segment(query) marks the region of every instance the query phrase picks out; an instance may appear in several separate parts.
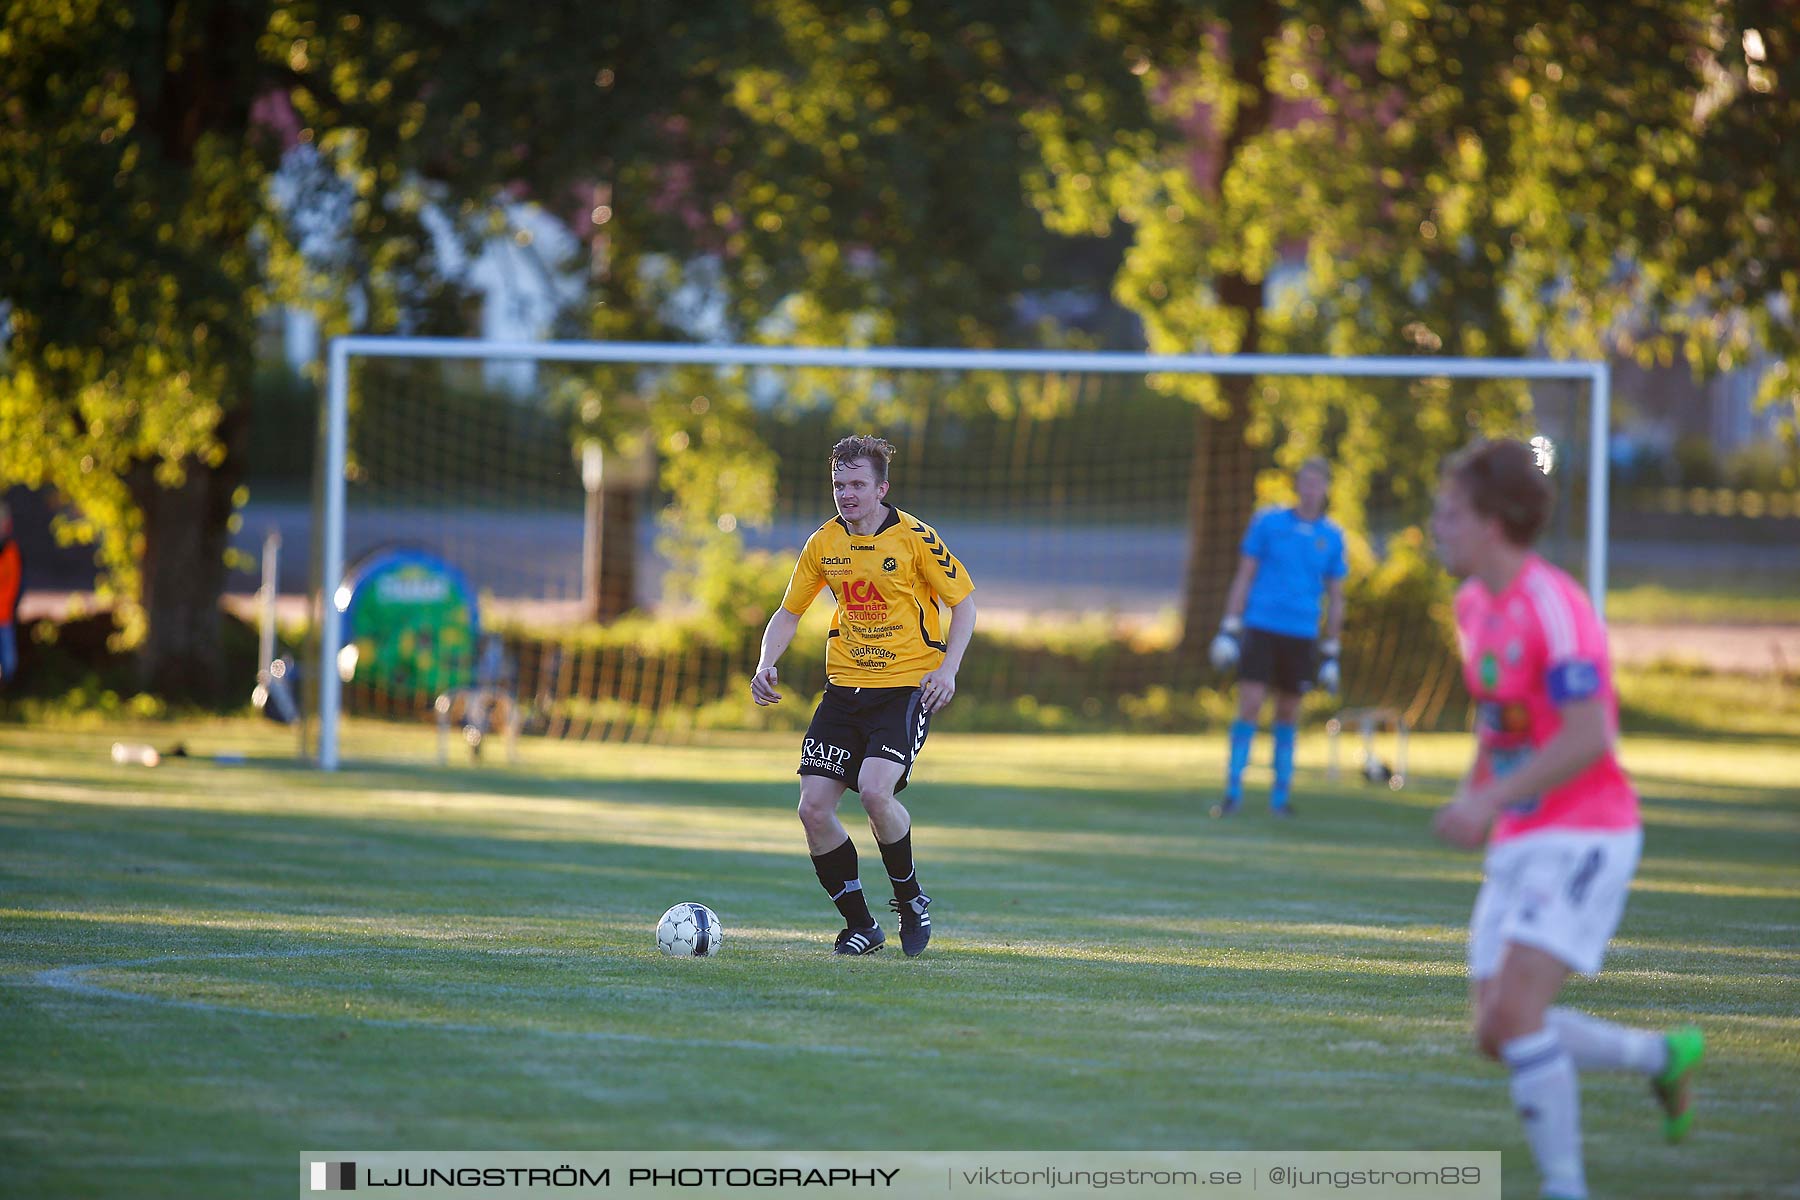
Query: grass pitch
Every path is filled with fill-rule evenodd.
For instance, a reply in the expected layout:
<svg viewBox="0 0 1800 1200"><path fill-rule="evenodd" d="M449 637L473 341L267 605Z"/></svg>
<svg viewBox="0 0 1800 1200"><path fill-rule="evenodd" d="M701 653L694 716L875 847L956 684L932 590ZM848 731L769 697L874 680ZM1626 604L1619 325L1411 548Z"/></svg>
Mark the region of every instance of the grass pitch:
<svg viewBox="0 0 1800 1200"><path fill-rule="evenodd" d="M934 736L909 792L923 880L937 900L930 953L838 960L826 952L839 922L812 877L793 810L793 738L750 735L687 748L527 744L523 766L429 767L430 737L390 726L351 727L352 769L331 777L286 765L287 735L245 722L141 727L134 736L195 752L151 770L113 765L106 750L124 729L0 729L0 1195L289 1195L299 1149L1072 1149L1502 1149L1509 1197L1535 1195L1535 1181L1500 1070L1476 1058L1467 1038L1462 947L1479 861L1430 842L1426 819L1466 762L1466 737L1415 738L1412 783L1401 793L1322 781L1323 743L1302 739L1298 822L1272 822L1253 786L1246 814L1222 823L1205 819L1223 738ZM1800 1196L1800 748L1771 734L1631 738L1626 757L1646 795L1646 857L1605 975L1572 986L1564 1001L1636 1025L1699 1019L1711 1040L1695 1137L1667 1148L1641 1079L1584 1078L1590 1180L1597 1196ZM672 961L654 951L655 918L683 898L718 910L728 939L714 960ZM886 900L879 861L851 796L845 805L873 900ZM226 749L250 756L234 767L210 759Z"/></svg>

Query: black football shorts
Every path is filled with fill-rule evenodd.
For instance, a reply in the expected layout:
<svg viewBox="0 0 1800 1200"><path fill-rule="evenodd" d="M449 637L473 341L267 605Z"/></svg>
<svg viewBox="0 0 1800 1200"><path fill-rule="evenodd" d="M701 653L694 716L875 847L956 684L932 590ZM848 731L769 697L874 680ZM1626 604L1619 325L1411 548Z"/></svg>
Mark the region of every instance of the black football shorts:
<svg viewBox="0 0 1800 1200"><path fill-rule="evenodd" d="M806 733L797 774L827 777L856 790L863 761L873 757L902 764L905 769L894 791L904 790L909 781L911 767L926 741L931 717L924 709L919 687L850 687L828 684Z"/></svg>
<svg viewBox="0 0 1800 1200"><path fill-rule="evenodd" d="M1240 681L1266 684L1281 693L1304 695L1314 688L1319 667L1316 640L1280 634L1247 627L1242 635L1240 660L1237 674Z"/></svg>

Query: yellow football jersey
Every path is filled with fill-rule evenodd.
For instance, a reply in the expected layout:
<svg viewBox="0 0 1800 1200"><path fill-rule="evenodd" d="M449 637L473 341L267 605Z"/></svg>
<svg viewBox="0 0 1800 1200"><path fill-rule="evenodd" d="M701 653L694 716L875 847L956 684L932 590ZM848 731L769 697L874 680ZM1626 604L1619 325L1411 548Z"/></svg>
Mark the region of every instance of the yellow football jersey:
<svg viewBox="0 0 1800 1200"><path fill-rule="evenodd" d="M827 675L830 682L841 686L912 687L942 663L945 649L937 600L955 606L975 589L967 571L930 527L894 507L875 535L855 535L840 517L834 517L809 538L797 561L782 607L797 615L804 613L822 588L830 588L837 602L827 643Z"/></svg>

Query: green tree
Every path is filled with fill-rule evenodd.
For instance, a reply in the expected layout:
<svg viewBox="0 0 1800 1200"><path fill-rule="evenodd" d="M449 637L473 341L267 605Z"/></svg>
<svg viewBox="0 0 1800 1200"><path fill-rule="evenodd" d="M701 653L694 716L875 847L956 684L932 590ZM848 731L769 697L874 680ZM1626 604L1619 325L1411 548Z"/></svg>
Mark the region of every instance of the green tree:
<svg viewBox="0 0 1800 1200"><path fill-rule="evenodd" d="M491 231L503 188L582 212L597 165L664 153L659 122L691 105L705 109L719 65L752 53L757 22L737 5L690 6L674 21L653 5L547 6L523 21L515 8L435 0L389 6L378 16L350 4L191 0L121 6L94 0L8 0L0 47L0 245L10 322L0 400L0 439L10 480L59 489L75 507L64 536L94 543L126 637L141 640L145 685L170 695L221 695L218 600L224 585L226 531L241 493L241 461L258 315L277 301L314 303L341 332L354 296L376 329L460 330L455 291L444 286L423 216L434 205L471 242ZM323 232L298 229L272 184L285 153L298 144L317 149L318 197L338 204L340 224Z"/></svg>
<svg viewBox="0 0 1800 1200"><path fill-rule="evenodd" d="M1103 291L1118 265L1118 239L1047 231L1023 185L1040 160L1026 123L1031 113L1062 103L1068 81L1084 68L1099 74L1064 120L1085 137L1146 120L1144 100L1090 3L1074 0L1011 8L970 0L921 5L899 0L848 10L807 0L774 0L759 7L770 31L754 60L719 70L720 106L696 106L665 125L672 149L662 161L645 158L618 172L601 239L598 300L580 332L610 339L687 337L675 299L689 290L720 299L724 318L711 332L737 341L837 345L1017 345L1021 336L1046 344L1076 339L1067 329L1020 327L1020 304L1032 292L1071 287ZM715 577L739 560L737 526L766 519L772 507L772 462L751 431L750 374L670 372L648 386L643 372L597 372L571 399L589 433L627 458L648 438L661 455L661 482L674 501L664 513L664 551L686 567L670 577L678 596L744 594L744 589L701 585L693 572L703 563ZM801 371L786 376L786 403L827 408L842 422L902 422L923 390L968 407L1016 403L1008 379ZM776 579L783 566L749 564Z"/></svg>
<svg viewBox="0 0 1800 1200"><path fill-rule="evenodd" d="M255 183L258 149L247 137L257 30L229 5L196 14L192 23L143 30L115 6L100 3L12 4L0 35L0 260L5 262L11 333L0 397L0 435L11 480L58 487L79 509L64 532L75 539L100 542L100 557L127 612L128 633L155 621L167 651L157 666L170 690L186 690L201 665L188 655L218 642L217 610L195 611L181 602L189 579L221 576L225 533L237 484L230 457L243 429L223 400L242 387L250 350L257 270L249 239L261 208Z"/></svg>
<svg viewBox="0 0 1800 1200"><path fill-rule="evenodd" d="M443 0L388 5L375 14L336 0L204 0L119 7L92 0L10 0L0 54L0 245L11 317L0 417L11 478L57 488L75 503L68 535L95 542L127 636L140 637L146 684L169 693L216 693L222 682L217 647L225 536L237 501L257 316L278 302L313 305L337 333L361 310L365 329L460 333L465 299L444 280L427 214L446 214L471 246L499 228L499 201L524 196L567 215L594 247L595 303L577 327L605 337L692 337L671 297L699 274L728 297L737 336L828 342L944 341L992 345L1008 333L1017 296L1071 275L1019 188L1030 152L1018 115L1046 98L1095 40L1085 3L1039 5L994 24L977 3L912 7L903 0L850 13L793 0L756 4L541 6L531 9ZM589 398L657 406L628 436L689 439L663 466L679 497L674 534L698 542L722 537L710 482L733 479L750 517L766 468L746 444L743 396L720 398L701 416L676 382L635 402L619 384ZM1103 279L1113 266L1103 256L1083 266ZM1082 128L1096 131L1111 115L1095 108Z"/></svg>
<svg viewBox="0 0 1800 1200"><path fill-rule="evenodd" d="M460 332L465 299L444 278L427 214L444 214L471 246L497 229L503 199L526 197L569 217L594 251L593 301L569 328L605 337L695 337L677 304L686 284L723 297L732 337L819 343L1018 344L1018 303L1028 292L1108 280L1155 350L1597 354L1631 317L1644 354L1686 353L1701 368L1737 363L1760 344L1792 361L1800 286L1793 226L1773 205L1799 154L1793 34L1774 1L1654 0L1622 24L1581 6L1051 0L1024 8L895 0L849 9L812 1L514 8L459 0L410 0L371 14L340 0L195 0L116 7L93 0L8 0L0 47L0 254L10 315L0 426L9 477L57 487L76 504L69 535L94 540L151 685L172 694L218 688L217 616L258 314L277 302L314 305L328 328ZM1509 421L1525 399L1517 388L1456 393L1429 383L1388 395L1321 381L1271 384L1182 383L1196 403L1189 639L1209 634L1251 498L1247 482L1262 445L1289 457L1329 444L1343 463L1335 500L1354 520L1374 482L1420 494L1435 456L1479 424ZM621 443L657 443L680 501L671 523L696 560L720 561L727 515L754 520L769 470L748 431L744 379L702 384L676 373L659 389L604 374L575 399L582 423ZM796 378L794 394L858 414L905 402L890 381ZM909 382L961 388L972 404L1015 402L993 379ZM1277 292L1270 272L1296 252L1306 272ZM308 201L284 202L274 179L284 160ZM1074 335L1044 328L1024 336L1048 344Z"/></svg>
<svg viewBox="0 0 1800 1200"><path fill-rule="evenodd" d="M1545 4L1447 5L1371 0L1364 4L1124 3L1104 5L1157 123L1092 139L1070 131L1061 107L1034 116L1045 164L1032 186L1052 226L1070 234L1128 227L1132 242L1114 289L1160 351L1517 355L1537 351L1599 357L1616 345L1666 357L1683 348L1700 371L1743 363L1754 343L1794 364L1797 287L1791 221L1778 233L1773 203L1779 180L1792 177L1800 120L1795 104L1793 28L1768 5L1671 0L1636 6L1626 23L1602 8ZM1189 647L1203 643L1217 619L1249 506L1255 446L1276 443L1289 464L1324 443L1340 461L1333 503L1357 525L1373 482L1419 497L1439 456L1478 428L1505 427L1527 402L1519 387L1451 388L1428 382L1398 392L1322 381L1259 384L1249 380L1177 382L1198 402L1186 632ZM1284 256L1298 256L1305 268L1275 295L1268 280ZM1770 375L1771 390L1792 398L1791 372Z"/></svg>
<svg viewBox="0 0 1800 1200"><path fill-rule="evenodd" d="M1593 354L1608 346L1647 365L1684 362L1702 376L1772 357L1761 397L1800 415L1800 226L1780 206L1800 174L1800 31L1792 5L1778 0L1658 0L1635 6L1625 22L1602 7L1540 5L1508 27L1513 52L1493 65L1498 85L1488 99L1490 124L1503 126L1516 167L1498 205L1528 236L1513 262L1523 318L1558 352ZM1398 60L1408 76L1425 70L1421 61L1450 30L1432 25L1426 43Z"/></svg>

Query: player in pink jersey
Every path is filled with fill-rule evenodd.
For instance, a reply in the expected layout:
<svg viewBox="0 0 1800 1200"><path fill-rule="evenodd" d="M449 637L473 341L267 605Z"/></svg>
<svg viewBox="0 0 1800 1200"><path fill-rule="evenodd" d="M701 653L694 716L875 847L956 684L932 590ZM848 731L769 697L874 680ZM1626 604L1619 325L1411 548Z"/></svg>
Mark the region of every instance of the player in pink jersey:
<svg viewBox="0 0 1800 1200"><path fill-rule="evenodd" d="M1632 1070L1648 1076L1665 1112L1665 1135L1679 1141L1692 1123L1687 1081L1705 1051L1700 1029L1688 1025L1665 1034L1626 1027L1552 1004L1570 973L1596 974L1622 914L1642 843L1636 793L1615 754L1618 721L1604 627L1576 582L1531 551L1554 506L1553 488L1526 444L1505 440L1476 443L1445 463L1432 524L1440 558L1463 581L1454 605L1465 679L1476 706L1477 757L1454 800L1433 821L1438 837L1470 850L1487 841L1484 880L1472 913L1468 953L1475 1034L1482 1052L1509 1067L1512 1096L1540 1172L1544 1196L1575 1200L1587 1196L1581 1146L1578 1070Z"/></svg>

